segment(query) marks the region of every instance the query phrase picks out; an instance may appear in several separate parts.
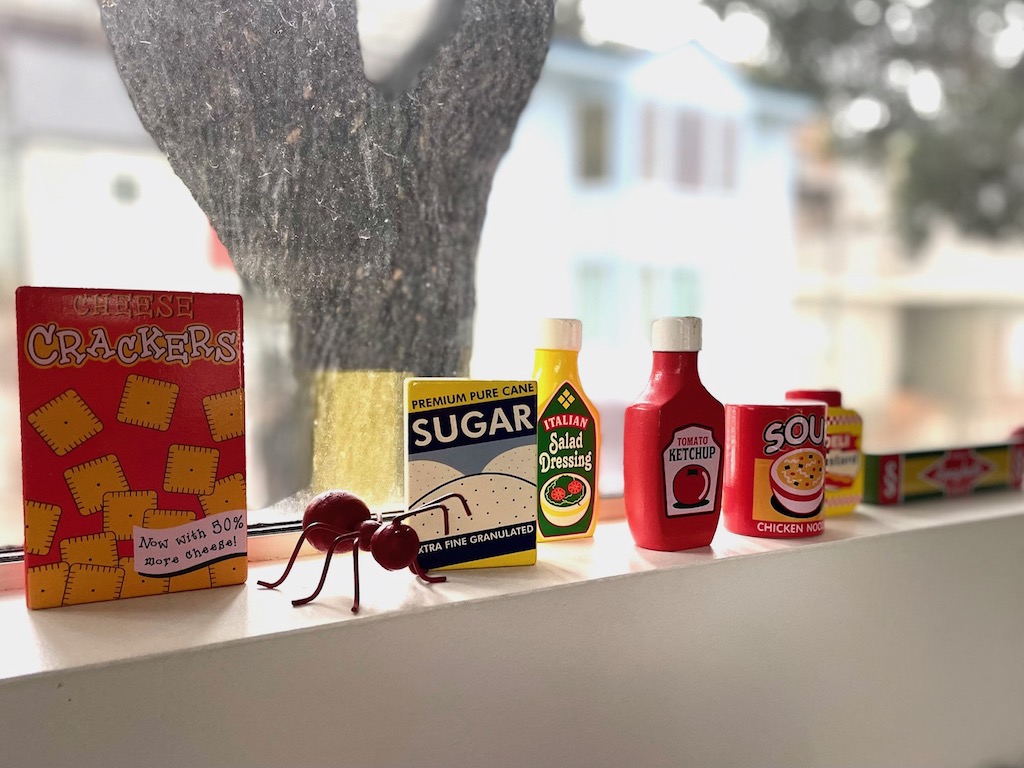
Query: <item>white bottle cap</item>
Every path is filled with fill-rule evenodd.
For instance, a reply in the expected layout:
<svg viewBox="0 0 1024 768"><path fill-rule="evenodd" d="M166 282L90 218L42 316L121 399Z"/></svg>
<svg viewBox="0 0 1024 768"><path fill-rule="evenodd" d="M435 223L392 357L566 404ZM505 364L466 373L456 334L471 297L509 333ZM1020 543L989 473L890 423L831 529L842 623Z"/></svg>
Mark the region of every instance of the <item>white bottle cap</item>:
<svg viewBox="0 0 1024 768"><path fill-rule="evenodd" d="M582 323L579 319L546 318L541 320L538 345L538 349L580 351L582 343Z"/></svg>
<svg viewBox="0 0 1024 768"><path fill-rule="evenodd" d="M668 317L656 319L652 325L652 350L670 352L693 352L700 351L702 347L702 320L698 317L686 316L688 317Z"/></svg>

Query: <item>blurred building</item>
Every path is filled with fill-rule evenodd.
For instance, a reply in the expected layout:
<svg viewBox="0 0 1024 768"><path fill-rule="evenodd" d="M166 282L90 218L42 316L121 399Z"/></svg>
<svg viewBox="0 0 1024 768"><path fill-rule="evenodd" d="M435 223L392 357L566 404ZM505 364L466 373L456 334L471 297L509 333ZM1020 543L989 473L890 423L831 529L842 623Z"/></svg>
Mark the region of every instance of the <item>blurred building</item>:
<svg viewBox="0 0 1024 768"><path fill-rule="evenodd" d="M217 243L207 220L140 123L119 76L98 21L97 5L83 0L0 0L0 168L3 172L4 216L0 261L5 275L17 275L17 280L37 284L125 287L157 286L169 289L239 290L232 264Z"/></svg>
<svg viewBox="0 0 1024 768"><path fill-rule="evenodd" d="M744 361L743 370L757 370L772 359L761 343L769 336L765 323L751 322L749 309L761 306L781 321L787 316L795 258L794 230L798 158L793 140L795 126L810 117L812 105L806 98L759 88L694 44L663 56L555 42L494 183L479 259L476 365L493 369L508 356L501 350L524 334L506 320L526 311L538 316L569 314L583 319L595 394L610 398L635 396L637 378L619 376L625 360L647 367L650 321L664 314L700 314L705 318L707 359ZM743 389L721 382L739 396Z"/></svg>

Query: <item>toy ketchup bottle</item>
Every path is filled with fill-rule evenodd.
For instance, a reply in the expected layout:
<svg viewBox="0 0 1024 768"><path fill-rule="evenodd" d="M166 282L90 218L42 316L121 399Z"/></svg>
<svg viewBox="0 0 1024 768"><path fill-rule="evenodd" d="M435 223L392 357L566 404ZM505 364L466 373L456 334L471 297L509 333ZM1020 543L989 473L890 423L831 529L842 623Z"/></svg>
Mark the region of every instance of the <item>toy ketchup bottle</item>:
<svg viewBox="0 0 1024 768"><path fill-rule="evenodd" d="M549 319L542 320L538 345L535 351L534 379L538 381L538 464L537 487L538 521L537 530L538 542L592 537L598 517L598 470L600 450L600 433L598 413L583 391L578 372L578 356L582 341L582 322L575 319Z"/></svg>
<svg viewBox="0 0 1024 768"><path fill-rule="evenodd" d="M696 317L657 318L652 327L653 368L645 391L625 410L624 455L624 499L628 525L637 546L647 549L673 551L709 546L715 534L721 512L724 433L724 406L705 389L699 377L697 358L702 345L702 320Z"/></svg>

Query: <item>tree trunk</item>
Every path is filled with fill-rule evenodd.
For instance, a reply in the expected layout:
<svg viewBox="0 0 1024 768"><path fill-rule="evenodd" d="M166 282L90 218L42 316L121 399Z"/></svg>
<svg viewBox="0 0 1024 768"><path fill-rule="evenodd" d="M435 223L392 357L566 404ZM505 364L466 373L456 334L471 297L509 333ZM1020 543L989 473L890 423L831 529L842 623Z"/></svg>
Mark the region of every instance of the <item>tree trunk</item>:
<svg viewBox="0 0 1024 768"><path fill-rule="evenodd" d="M301 360L311 367L337 369L386 369L441 376L465 373L471 339L474 261L493 175L544 61L552 22L552 0L468 0L457 28L409 93L387 100L364 76L353 0L196 1L102 0L103 21L125 83L144 124L213 223L241 274L263 289L282 295L294 310Z"/></svg>
<svg viewBox="0 0 1024 768"><path fill-rule="evenodd" d="M242 276L262 291L285 301L291 310L297 367L309 372L392 371L396 375L466 375L472 338L475 258L493 176L544 62L552 26L553 0L467 0L455 31L408 92L389 100L364 77L354 0L101 0L103 22L123 79L143 123L208 216ZM364 435L369 423L331 424L332 431Z"/></svg>

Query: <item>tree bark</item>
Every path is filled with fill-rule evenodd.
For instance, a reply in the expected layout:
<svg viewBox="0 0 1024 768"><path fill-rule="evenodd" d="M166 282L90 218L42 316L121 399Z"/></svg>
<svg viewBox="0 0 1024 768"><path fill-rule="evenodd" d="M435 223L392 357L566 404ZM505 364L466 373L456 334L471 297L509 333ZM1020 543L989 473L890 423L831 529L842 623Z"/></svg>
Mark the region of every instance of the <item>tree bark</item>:
<svg viewBox="0 0 1024 768"><path fill-rule="evenodd" d="M299 362L308 369L401 371L424 375L465 375L472 335L475 258L493 176L544 62L551 31L553 0L468 0L456 29L409 92L389 100L364 77L354 0L101 0L103 22L125 84L143 123L213 223L241 275L269 294L285 299L292 311Z"/></svg>

